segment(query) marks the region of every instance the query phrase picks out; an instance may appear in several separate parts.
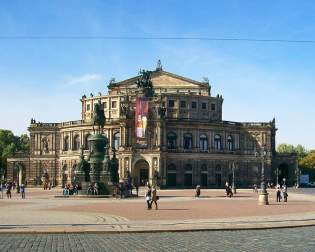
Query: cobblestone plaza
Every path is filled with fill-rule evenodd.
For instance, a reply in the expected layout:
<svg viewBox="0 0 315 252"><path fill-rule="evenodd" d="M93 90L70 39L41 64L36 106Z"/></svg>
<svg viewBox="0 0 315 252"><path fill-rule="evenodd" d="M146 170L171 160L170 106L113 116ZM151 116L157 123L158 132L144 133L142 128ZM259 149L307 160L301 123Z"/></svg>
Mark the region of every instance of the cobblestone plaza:
<svg viewBox="0 0 315 252"><path fill-rule="evenodd" d="M8 234L0 235L0 251L4 252L9 251L43 251L47 252L54 251L58 252L65 251L128 251L132 252L149 251L285 251L314 251L315 243L315 227L306 227L304 228L276 229L266 230L221 231L182 232L162 233L140 233L118 234Z"/></svg>
<svg viewBox="0 0 315 252"><path fill-rule="evenodd" d="M312 189L289 190L289 202L275 202L274 192L269 189L270 199L270 206L257 206L258 195L250 190L239 190L233 199L226 198L223 190L202 190L201 198L197 199L193 197L194 190L166 190L160 192L159 210L146 210L144 197L129 199L76 199L54 197L61 194L61 190L55 189L51 191L34 188L29 188L25 200L20 199L20 194L13 193L12 199L0 199L0 251L173 251L279 251L285 249L289 251L312 251L315 243L314 227L306 227L315 224L315 200Z"/></svg>

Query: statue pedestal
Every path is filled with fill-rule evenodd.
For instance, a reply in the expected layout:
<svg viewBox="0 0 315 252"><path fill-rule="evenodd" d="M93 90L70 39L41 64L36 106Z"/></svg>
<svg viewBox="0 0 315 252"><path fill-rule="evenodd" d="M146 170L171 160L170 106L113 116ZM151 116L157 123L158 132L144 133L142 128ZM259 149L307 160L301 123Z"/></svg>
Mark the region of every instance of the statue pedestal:
<svg viewBox="0 0 315 252"><path fill-rule="evenodd" d="M90 183L91 182L86 182L84 181L79 184L81 184L81 188L78 192L78 195L85 195L89 194L87 193Z"/></svg>

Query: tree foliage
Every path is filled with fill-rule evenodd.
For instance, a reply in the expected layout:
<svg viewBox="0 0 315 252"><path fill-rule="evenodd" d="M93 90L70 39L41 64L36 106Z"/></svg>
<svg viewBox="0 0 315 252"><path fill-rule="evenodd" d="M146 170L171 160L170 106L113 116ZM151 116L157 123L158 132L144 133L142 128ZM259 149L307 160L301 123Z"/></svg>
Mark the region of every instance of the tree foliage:
<svg viewBox="0 0 315 252"><path fill-rule="evenodd" d="M308 151L306 148L301 145L293 146L295 145L285 144L281 144L277 146L277 152L282 153L296 153L298 157L299 166L300 168L309 169L315 169L315 150Z"/></svg>
<svg viewBox="0 0 315 252"><path fill-rule="evenodd" d="M19 137L20 136L15 136L12 132L8 130L4 130L0 129L0 168L4 168L6 171L6 161L8 157L13 155L17 152L29 152L30 146L30 141L29 137L25 134L23 134Z"/></svg>
<svg viewBox="0 0 315 252"><path fill-rule="evenodd" d="M315 150L313 150L309 152L299 163L300 166L306 168L310 168L315 169Z"/></svg>
<svg viewBox="0 0 315 252"><path fill-rule="evenodd" d="M300 144L296 146L288 144L281 144L277 146L277 152L280 153L285 153L289 154L293 153L297 154L298 160L301 161L308 153L307 149L301 145Z"/></svg>

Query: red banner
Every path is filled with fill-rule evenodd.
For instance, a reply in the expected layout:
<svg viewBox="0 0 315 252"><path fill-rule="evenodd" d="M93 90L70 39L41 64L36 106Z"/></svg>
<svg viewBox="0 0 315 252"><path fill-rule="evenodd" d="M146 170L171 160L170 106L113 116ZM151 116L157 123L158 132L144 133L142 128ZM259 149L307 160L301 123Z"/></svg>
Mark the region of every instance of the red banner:
<svg viewBox="0 0 315 252"><path fill-rule="evenodd" d="M144 138L146 137L146 133L148 120L148 108L149 106L147 98L142 97L138 97L136 101L135 123L136 133L136 137L139 138Z"/></svg>

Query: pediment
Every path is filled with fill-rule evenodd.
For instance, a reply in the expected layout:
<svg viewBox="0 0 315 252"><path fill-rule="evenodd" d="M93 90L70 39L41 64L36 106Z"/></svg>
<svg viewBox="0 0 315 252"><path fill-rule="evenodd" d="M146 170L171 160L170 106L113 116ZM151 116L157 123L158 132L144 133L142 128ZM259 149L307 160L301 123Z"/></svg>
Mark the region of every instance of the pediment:
<svg viewBox="0 0 315 252"><path fill-rule="evenodd" d="M156 71L152 72L151 80L154 88L157 89L169 88L182 89L180 88L187 89L198 89L207 87L207 83L197 81L184 77L178 75L163 71ZM119 82L116 84L121 88L126 88L130 89L137 88L137 86L135 83L139 76L138 76Z"/></svg>

